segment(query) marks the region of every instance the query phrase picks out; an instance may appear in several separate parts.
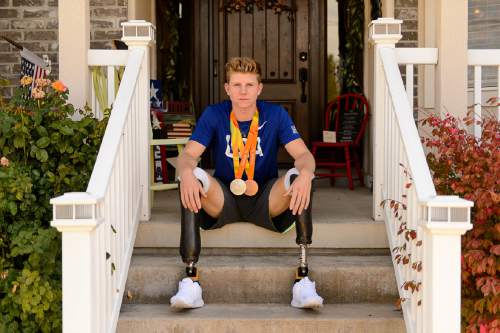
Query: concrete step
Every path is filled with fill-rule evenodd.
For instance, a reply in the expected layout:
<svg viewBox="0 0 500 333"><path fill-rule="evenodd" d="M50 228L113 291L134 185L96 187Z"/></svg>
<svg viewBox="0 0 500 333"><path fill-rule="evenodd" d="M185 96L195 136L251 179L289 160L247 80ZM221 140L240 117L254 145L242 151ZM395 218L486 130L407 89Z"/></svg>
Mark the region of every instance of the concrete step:
<svg viewBox="0 0 500 333"><path fill-rule="evenodd" d="M200 280L203 290L203 298L208 304L219 303L279 303L288 304L291 300L291 291L298 259L297 255L281 255L277 254L257 255L220 255L206 256L202 253L198 266L200 273ZM347 255L343 256L321 255L314 254L309 257L310 277L315 280L318 293L324 298L326 303L394 303L398 296L392 263L389 255L363 256ZM159 256L145 255L133 255L125 291L125 295L130 295L131 299L124 297L124 303L168 303L171 296L177 292L178 281L184 277L184 265L178 255Z"/></svg>
<svg viewBox="0 0 500 333"><path fill-rule="evenodd" d="M313 207L313 216L314 230L312 247L327 248L387 248L388 245L386 235L384 222L376 222L371 219L372 196L370 191L365 188L357 188L353 191L343 188L320 187L315 191ZM180 211L177 191L164 191L155 193L154 203L151 221L141 222L137 233L135 247L175 247L179 246L180 224ZM262 248L271 247L285 247L296 248L295 239L296 235L294 228L285 234L280 234L246 223L235 223L216 230L202 231L202 247L258 247Z"/></svg>
<svg viewBox="0 0 500 333"><path fill-rule="evenodd" d="M158 333L175 332L179 333L186 332L246 333L273 332L300 333L304 332L353 333L405 333L405 326L400 312L394 310L394 306L385 304L338 304L326 305L318 310L302 310L279 304L209 304L199 309L184 311L174 311L166 304L148 305L144 304L123 305L116 332L123 333L153 332Z"/></svg>

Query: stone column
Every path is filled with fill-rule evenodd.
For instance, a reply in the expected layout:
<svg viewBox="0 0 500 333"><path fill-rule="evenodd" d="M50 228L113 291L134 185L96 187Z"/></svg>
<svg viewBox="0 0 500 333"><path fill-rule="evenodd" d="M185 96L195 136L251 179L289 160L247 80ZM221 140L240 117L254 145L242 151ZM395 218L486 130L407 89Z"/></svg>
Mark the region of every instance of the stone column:
<svg viewBox="0 0 500 333"><path fill-rule="evenodd" d="M437 0L434 5L436 9L434 16L436 21L436 39L439 55L436 70L436 92L435 105L437 110L443 115L448 112L458 117L462 117L466 115L467 109L467 81L468 45L467 41L468 37L468 5L467 0Z"/></svg>
<svg viewBox="0 0 500 333"><path fill-rule="evenodd" d="M65 0L58 3L59 29L58 28L59 46L59 77L69 89L69 102L73 104L76 108L82 108L88 102L88 92L90 85L90 78L88 66L88 50L90 46L89 7L89 0Z"/></svg>
<svg viewBox="0 0 500 333"><path fill-rule="evenodd" d="M382 0L382 17L389 18L394 18L395 16L395 0Z"/></svg>

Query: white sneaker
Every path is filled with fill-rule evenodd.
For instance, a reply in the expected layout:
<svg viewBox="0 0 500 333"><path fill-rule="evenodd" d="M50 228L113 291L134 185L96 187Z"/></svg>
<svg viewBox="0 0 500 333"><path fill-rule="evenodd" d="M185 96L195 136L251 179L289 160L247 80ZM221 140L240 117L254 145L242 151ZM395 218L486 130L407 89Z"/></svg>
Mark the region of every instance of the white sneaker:
<svg viewBox="0 0 500 333"><path fill-rule="evenodd" d="M194 282L189 278L187 277L179 282L179 289L176 295L170 298L171 307L179 309L198 308L203 306L204 302L202 298L202 290L199 283Z"/></svg>
<svg viewBox="0 0 500 333"><path fill-rule="evenodd" d="M299 281L294 284L293 289L293 298L291 304L293 307L300 308L317 308L323 306L323 298L317 294L315 286L315 282L312 282L308 277L304 277Z"/></svg>

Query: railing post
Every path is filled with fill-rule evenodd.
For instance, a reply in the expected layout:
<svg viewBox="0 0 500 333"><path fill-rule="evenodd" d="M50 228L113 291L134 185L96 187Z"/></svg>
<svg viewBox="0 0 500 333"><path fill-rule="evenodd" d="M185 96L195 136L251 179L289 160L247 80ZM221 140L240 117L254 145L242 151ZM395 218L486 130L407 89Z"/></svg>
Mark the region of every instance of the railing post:
<svg viewBox="0 0 500 333"><path fill-rule="evenodd" d="M122 23L123 33L122 39L128 46L129 50L134 49L144 49L144 57L137 84L137 94L140 117L141 121L140 126L140 176L140 181L142 194L141 215L141 220L149 220L151 213L151 199L149 186L150 182L150 147L149 143L152 134L150 120L150 90L149 86L150 82L150 55L149 48L151 44L155 42L155 27L150 23L143 20L132 20Z"/></svg>
<svg viewBox="0 0 500 333"><path fill-rule="evenodd" d="M96 307L97 293L97 276L98 266L105 260L104 253L98 253L99 247L97 233L102 222L97 215L97 208L98 199L87 193L74 192L49 200L53 207L53 220L50 225L62 233L62 275L63 333L92 333L99 332L97 320L99 308Z"/></svg>
<svg viewBox="0 0 500 333"><path fill-rule="evenodd" d="M383 211L380 204L383 199L383 191L385 163L384 158L385 154L384 150L385 128L386 102L388 95L382 64L379 52L380 48L394 48L396 43L402 38L401 31L402 20L396 20L392 18L380 18L369 23L369 40L373 45L374 55L374 84L373 82L374 90L372 104L372 112L374 120L372 124L373 141L373 146L372 150L373 154L373 218L377 221L383 220Z"/></svg>
<svg viewBox="0 0 500 333"><path fill-rule="evenodd" d="M438 333L443 332L460 333L461 293L461 235L472 228L470 221L470 209L474 203L454 196L438 196L425 203L423 250L423 299L422 303L423 309L423 332L430 333Z"/></svg>

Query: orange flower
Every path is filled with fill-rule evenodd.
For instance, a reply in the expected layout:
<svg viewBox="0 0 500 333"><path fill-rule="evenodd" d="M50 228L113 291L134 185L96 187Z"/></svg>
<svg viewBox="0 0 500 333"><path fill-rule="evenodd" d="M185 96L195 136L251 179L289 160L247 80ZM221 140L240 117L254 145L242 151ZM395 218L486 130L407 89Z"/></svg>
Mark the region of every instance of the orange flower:
<svg viewBox="0 0 500 333"><path fill-rule="evenodd" d="M36 86L37 86L41 88L48 86L51 82L51 81L52 80L48 79L39 78L38 80L37 78L35 82Z"/></svg>
<svg viewBox="0 0 500 333"><path fill-rule="evenodd" d="M65 92L67 91L67 87L59 80L56 81L52 83L52 88L57 91L61 93Z"/></svg>
<svg viewBox="0 0 500 333"><path fill-rule="evenodd" d="M32 91L32 97L36 99L41 99L45 97L45 92L41 89L37 87L35 87Z"/></svg>
<svg viewBox="0 0 500 333"><path fill-rule="evenodd" d="M21 85L24 86L31 85L33 81L33 78L30 76L23 76L21 80L20 81Z"/></svg>

